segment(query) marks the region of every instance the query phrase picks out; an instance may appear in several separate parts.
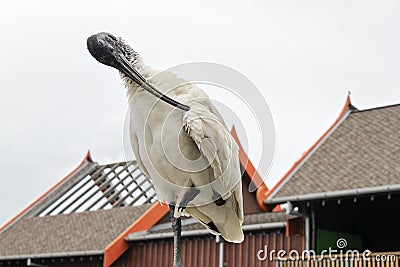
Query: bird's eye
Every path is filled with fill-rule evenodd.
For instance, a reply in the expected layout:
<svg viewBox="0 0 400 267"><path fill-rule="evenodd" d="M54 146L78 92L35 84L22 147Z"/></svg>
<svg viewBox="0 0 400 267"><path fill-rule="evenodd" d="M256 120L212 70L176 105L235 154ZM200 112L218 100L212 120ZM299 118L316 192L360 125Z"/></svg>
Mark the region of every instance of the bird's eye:
<svg viewBox="0 0 400 267"><path fill-rule="evenodd" d="M114 51L114 47L110 46L108 46L108 51L111 53L115 52Z"/></svg>

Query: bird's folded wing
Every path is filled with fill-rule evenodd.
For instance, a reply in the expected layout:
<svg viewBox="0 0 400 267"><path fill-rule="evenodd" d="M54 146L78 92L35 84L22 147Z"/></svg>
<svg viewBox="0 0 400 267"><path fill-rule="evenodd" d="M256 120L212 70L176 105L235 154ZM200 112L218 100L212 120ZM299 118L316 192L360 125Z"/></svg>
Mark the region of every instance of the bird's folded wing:
<svg viewBox="0 0 400 267"><path fill-rule="evenodd" d="M238 156L238 146L232 137L223 120L218 113L215 112L215 107L202 105L192 105L190 110L186 112L183 117L183 124L185 127L187 134L193 139L200 151L207 159L213 170L215 179L219 179L222 183L224 188L229 191L236 185L241 178L240 168Z"/></svg>

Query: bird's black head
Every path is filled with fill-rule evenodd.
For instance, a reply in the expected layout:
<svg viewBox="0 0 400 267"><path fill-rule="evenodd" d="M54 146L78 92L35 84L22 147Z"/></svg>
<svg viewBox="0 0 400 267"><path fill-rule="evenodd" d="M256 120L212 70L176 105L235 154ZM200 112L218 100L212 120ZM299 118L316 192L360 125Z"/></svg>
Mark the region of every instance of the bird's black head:
<svg viewBox="0 0 400 267"><path fill-rule="evenodd" d="M139 56L133 49L122 40L122 38L116 37L108 33L103 32L90 36L87 40L87 47L90 53L95 59L101 63L112 67L119 70L122 78L128 78L140 86L142 86L146 81L135 68L138 60Z"/></svg>
<svg viewBox="0 0 400 267"><path fill-rule="evenodd" d="M116 54L116 45L117 39L113 35L106 33L100 33L90 36L87 40L87 47L92 56L97 60L102 63L109 66L116 67L116 60L115 62Z"/></svg>
<svg viewBox="0 0 400 267"><path fill-rule="evenodd" d="M91 36L87 40L87 47L90 53L95 59L101 63L115 68L138 85L140 87L142 87L150 93L164 101L174 106L187 111L189 107L178 102L170 98L159 91L152 85L148 83L144 77L139 72L136 68L136 64L139 56L135 51L120 38L115 37L111 34L102 32Z"/></svg>
<svg viewBox="0 0 400 267"><path fill-rule="evenodd" d="M103 64L116 68L120 70L120 61L121 57L123 57L132 64L134 64L138 55L137 53L120 38L118 38L108 33L103 32L90 36L87 40L87 47L92 56L98 61Z"/></svg>

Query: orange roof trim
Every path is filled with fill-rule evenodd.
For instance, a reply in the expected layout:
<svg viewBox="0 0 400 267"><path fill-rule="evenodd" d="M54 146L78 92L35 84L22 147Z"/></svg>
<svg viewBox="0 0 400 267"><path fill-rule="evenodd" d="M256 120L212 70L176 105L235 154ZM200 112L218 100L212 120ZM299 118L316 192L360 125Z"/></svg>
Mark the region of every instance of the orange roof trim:
<svg viewBox="0 0 400 267"><path fill-rule="evenodd" d="M248 157L243 148L239 140L235 127L232 127L231 134L234 139L238 145L239 147L239 159L241 164L245 169L246 172L257 189L256 194L256 199L259 206L263 211L269 211L269 209L265 203L264 202L265 197L269 191L268 187L266 185L254 166ZM277 208L273 211L280 211L280 209L278 205Z"/></svg>
<svg viewBox="0 0 400 267"><path fill-rule="evenodd" d="M150 229L154 225L170 211L168 205L157 202L152 206L143 214L130 226L122 233L110 244L106 248L104 254L104 259L103 266L107 267L114 263L129 247L129 244L124 240L128 235L134 232L144 231Z"/></svg>
<svg viewBox="0 0 400 267"><path fill-rule="evenodd" d="M0 232L7 228L10 225L36 204L45 197L52 191L69 178L79 169L87 162L92 162L91 153L90 155L90 150L89 150L82 161L80 163L77 167L62 179L49 189L43 194L28 206L20 212L0 228Z"/></svg>
<svg viewBox="0 0 400 267"><path fill-rule="evenodd" d="M296 161L292 166L285 174L274 186L264 197L264 200L271 196L277 189L293 172L304 160L328 135L336 126L341 120L349 109L353 108L352 107L349 95L346 100L345 104L338 117L335 121L324 133L305 153L301 156L301 158Z"/></svg>

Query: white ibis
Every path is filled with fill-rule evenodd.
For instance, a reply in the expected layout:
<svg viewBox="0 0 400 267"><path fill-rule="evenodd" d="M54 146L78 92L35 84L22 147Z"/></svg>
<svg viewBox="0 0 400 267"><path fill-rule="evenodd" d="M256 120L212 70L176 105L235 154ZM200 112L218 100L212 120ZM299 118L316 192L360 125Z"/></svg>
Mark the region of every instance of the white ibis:
<svg viewBox="0 0 400 267"><path fill-rule="evenodd" d="M121 39L107 33L99 33L88 38L87 43L89 52L99 62L119 70L121 77L125 84L129 104L130 120L129 134L134 155L141 170L152 180L158 199L169 204L174 235L174 267L181 267L181 216L193 216L214 234L221 235L226 241L240 243L244 238L242 229L243 211L241 176L238 155L238 147L225 124L223 119L205 92L195 85L168 72L160 72L149 67L135 51Z"/></svg>

